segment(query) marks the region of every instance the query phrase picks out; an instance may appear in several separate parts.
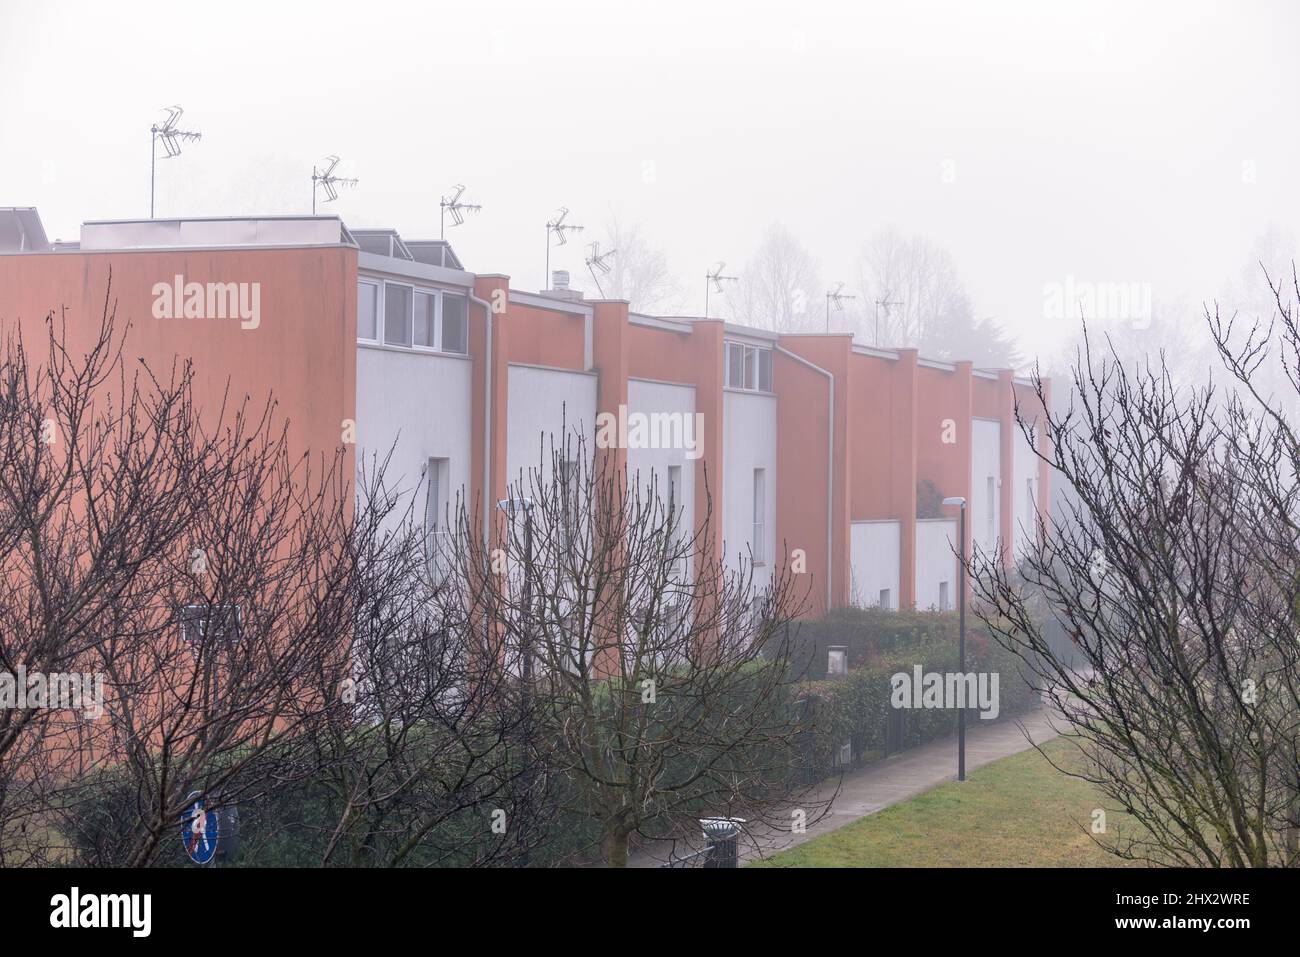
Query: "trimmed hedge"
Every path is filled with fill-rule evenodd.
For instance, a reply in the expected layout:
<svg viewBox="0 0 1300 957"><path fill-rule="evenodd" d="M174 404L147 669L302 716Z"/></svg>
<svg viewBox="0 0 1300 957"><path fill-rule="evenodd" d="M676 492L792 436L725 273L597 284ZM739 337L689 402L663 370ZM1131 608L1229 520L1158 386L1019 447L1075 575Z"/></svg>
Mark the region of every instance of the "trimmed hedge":
<svg viewBox="0 0 1300 957"><path fill-rule="evenodd" d="M820 777L835 769L837 753L845 742L851 742L855 766L869 755L890 752L891 676L921 666L924 672L954 673L958 671L958 620L956 614L843 609L817 621L797 623L793 636L806 706L812 709L816 732L811 736L809 777ZM980 624L972 628L968 622L966 672L987 672L999 674L999 720L1035 708L1040 700L1023 677L1024 662L998 644ZM957 710L913 708L900 711L896 719L902 729L900 750L953 734L957 724ZM846 676L827 678L826 671L829 648L840 645L846 649L850 672Z"/></svg>

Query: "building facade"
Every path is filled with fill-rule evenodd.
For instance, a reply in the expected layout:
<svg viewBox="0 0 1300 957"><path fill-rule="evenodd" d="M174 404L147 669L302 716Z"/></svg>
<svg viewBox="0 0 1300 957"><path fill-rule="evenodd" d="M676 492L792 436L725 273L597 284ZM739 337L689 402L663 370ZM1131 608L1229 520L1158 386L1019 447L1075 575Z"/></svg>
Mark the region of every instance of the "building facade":
<svg viewBox="0 0 1300 957"><path fill-rule="evenodd" d="M226 392L276 396L297 445L326 455L343 446L360 474L386 463L385 481L406 490L427 489L426 520L434 529L461 498L483 516L532 470L566 466L565 454L611 456L639 486L672 496L693 528L708 518L714 551L764 585L782 568L805 577L808 615L847 605L948 609L956 606L956 519L939 500L960 495L968 502L968 543L1011 561L1033 543L1051 495L1043 429L1021 430L1014 410L1032 423L1040 408L1035 383L1005 371L927 360L913 350L865 348L846 335L788 335L717 320L640 315L617 300L588 300L562 287L538 293L513 289L507 275L470 272L443 241L407 241L392 230L350 230L336 216L86 222L77 243L50 242L34 209L0 209L0 322L32 333L49 313L66 309L70 347L97 331L110 283L120 325L129 319L127 350L159 369L192 357L201 399L215 406Z"/></svg>

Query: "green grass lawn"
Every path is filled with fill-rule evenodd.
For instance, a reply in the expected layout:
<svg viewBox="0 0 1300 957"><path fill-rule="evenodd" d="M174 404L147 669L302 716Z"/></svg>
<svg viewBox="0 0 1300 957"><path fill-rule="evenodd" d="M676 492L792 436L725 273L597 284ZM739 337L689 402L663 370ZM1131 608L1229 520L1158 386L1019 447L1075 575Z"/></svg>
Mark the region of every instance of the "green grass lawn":
<svg viewBox="0 0 1300 957"><path fill-rule="evenodd" d="M971 773L966 783L950 782L774 856L752 866L825 867L984 866L1125 866L1129 864L1100 848L1089 832L1094 808L1106 808L1106 826L1112 836L1134 826L1131 818L1119 811L1091 785L1057 771L1042 755L1032 749L991 763ZM1081 768L1083 759L1071 743L1057 738L1044 747L1058 765Z"/></svg>

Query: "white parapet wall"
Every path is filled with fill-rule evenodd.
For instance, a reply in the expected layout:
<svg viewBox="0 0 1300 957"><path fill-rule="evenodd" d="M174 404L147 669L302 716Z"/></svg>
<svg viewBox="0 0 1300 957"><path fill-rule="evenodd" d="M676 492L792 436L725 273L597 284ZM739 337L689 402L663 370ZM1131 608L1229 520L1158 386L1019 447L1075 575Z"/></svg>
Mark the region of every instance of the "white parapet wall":
<svg viewBox="0 0 1300 957"><path fill-rule="evenodd" d="M1000 490L1003 477L1001 473L1001 425L998 421L975 418L972 423L973 432L971 500L967 508L973 548L992 553L996 548L1000 533Z"/></svg>
<svg viewBox="0 0 1300 957"><path fill-rule="evenodd" d="M666 504L671 496L679 513L681 534L689 536L695 530L694 517L695 472L704 436L698 434L700 426L695 417L695 390L693 386L634 379L629 379L627 417L632 420L628 430L627 467L629 484L645 499L653 492Z"/></svg>
<svg viewBox="0 0 1300 957"><path fill-rule="evenodd" d="M852 523L850 547L852 580L851 603L859 607L882 607L897 610L899 598L900 524L895 520L879 521L856 521Z"/></svg>
<svg viewBox="0 0 1300 957"><path fill-rule="evenodd" d="M956 553L958 532L958 522L950 519L918 519L916 526L916 606L918 610L952 610L957 599L958 566Z"/></svg>
<svg viewBox="0 0 1300 957"><path fill-rule="evenodd" d="M512 494L527 495L538 469L537 479L546 484L552 480L553 453L562 459L574 457L579 450L577 439L582 438L581 453L587 465L594 457L596 421L597 379L594 374L523 365L511 365L509 369L507 439L507 473L505 477Z"/></svg>
<svg viewBox="0 0 1300 957"><path fill-rule="evenodd" d="M356 433L358 470L368 472L388 459L383 483L390 492L428 496L429 484L423 477L431 460L441 465L437 488L439 521L447 521L447 512L456 510L458 494L463 494L471 478L471 361L466 357L360 345L357 354L357 414ZM413 503L417 515L427 504L424 500Z"/></svg>
<svg viewBox="0 0 1300 957"><path fill-rule="evenodd" d="M777 455L777 397L766 393L749 393L729 390L724 394L722 515L725 557L732 566L743 564L751 553L757 556L753 570L753 586L763 590L771 581L776 547Z"/></svg>
<svg viewBox="0 0 1300 957"><path fill-rule="evenodd" d="M1035 512L1038 495L1038 474L1039 460L1024 432L1018 425L1013 425L1013 460L1014 470L1013 487L1012 540L1014 544L1013 554L1017 559L1035 544L1037 527Z"/></svg>

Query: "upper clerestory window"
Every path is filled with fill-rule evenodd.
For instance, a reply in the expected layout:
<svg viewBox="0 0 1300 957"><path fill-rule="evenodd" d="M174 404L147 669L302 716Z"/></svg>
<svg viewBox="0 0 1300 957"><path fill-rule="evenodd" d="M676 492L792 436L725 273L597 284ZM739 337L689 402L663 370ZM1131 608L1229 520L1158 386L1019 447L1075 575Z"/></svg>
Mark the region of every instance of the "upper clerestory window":
<svg viewBox="0 0 1300 957"><path fill-rule="evenodd" d="M464 355L468 352L468 298L464 294L401 283L362 280L358 282L357 333L359 342L381 342L387 345Z"/></svg>
<svg viewBox="0 0 1300 957"><path fill-rule="evenodd" d="M772 349L736 342L726 342L725 384L727 388L766 392L772 392Z"/></svg>

